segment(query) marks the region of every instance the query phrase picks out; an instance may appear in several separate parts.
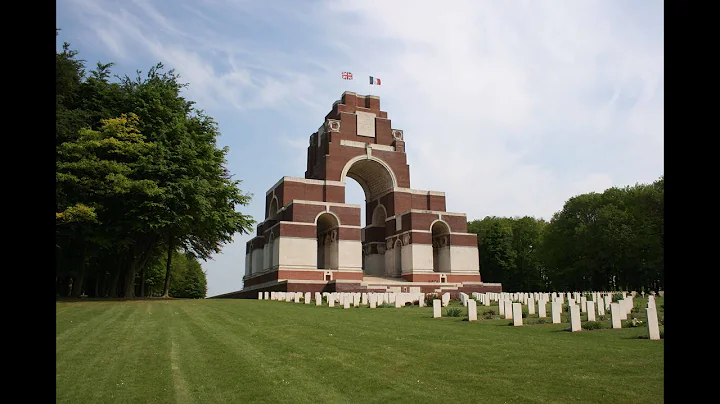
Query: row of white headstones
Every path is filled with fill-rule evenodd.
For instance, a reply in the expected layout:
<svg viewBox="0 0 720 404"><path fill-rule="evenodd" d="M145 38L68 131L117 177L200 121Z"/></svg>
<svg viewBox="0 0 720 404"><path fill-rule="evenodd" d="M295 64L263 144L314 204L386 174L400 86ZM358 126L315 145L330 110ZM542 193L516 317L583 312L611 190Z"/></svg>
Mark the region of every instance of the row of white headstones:
<svg viewBox="0 0 720 404"><path fill-rule="evenodd" d="M582 330L580 313L587 313L588 321L596 321L595 307L598 315L605 315L606 310L610 310L612 328L622 328L622 320L626 320L634 305L635 291L629 295L625 292L621 292L623 297L618 302L612 303L612 292L590 292L590 301L578 292L564 294L560 293L498 293L490 292L482 293L472 292L472 297L461 291L460 296L461 303L467 308L468 321L477 321L477 302L489 307L492 301L498 302L500 316L513 320L513 326L523 326L522 315L523 305L528 306L528 314L535 314L536 303L538 318L547 318L546 305L550 301L552 323L561 324L561 313L566 295L572 333ZM404 307L406 303L413 303L417 301L420 308L425 306L425 293L373 293L315 292L315 304L321 306L324 298L330 307L334 307L336 302L345 308L367 306L374 308L385 303L392 304L397 308ZM312 304L312 292L258 292L258 300L273 300L300 303L301 298L305 304ZM647 301L646 322L651 340L660 340L660 334L654 294L650 294ZM433 299L433 318L442 318L441 307L446 307L450 300L450 293L444 293L440 299ZM665 292L659 292L662 297Z"/></svg>
<svg viewBox="0 0 720 404"><path fill-rule="evenodd" d="M477 302L489 306L491 301L498 302L499 314L507 319L513 319L513 326L523 326L522 315L523 305L527 306L529 314L536 314L534 305L538 305L538 318L546 318L546 304L550 301L552 322L557 324L561 323L561 314L565 296L561 293L473 293L472 300L467 294L460 292L460 300L467 308L469 321L477 321ZM634 306L634 298L637 294L633 292L629 295L625 292L621 292L623 298L616 302L612 302L612 292L590 292L590 300L578 293L567 293L568 309L570 316L571 332L577 332L582 330L580 313L587 313L588 321L596 321L595 307L598 315L605 315L606 310L610 310L612 328L622 328L622 320L627 320ZM660 340L660 333L654 293L648 295L647 305L645 309L649 340ZM443 295L443 300L437 299L433 301L433 317L437 318L441 317L441 305L446 306L450 298ZM660 296L664 296L664 292L660 292Z"/></svg>
<svg viewBox="0 0 720 404"><path fill-rule="evenodd" d="M362 293L356 292L352 293L338 292L315 292L314 300L317 306L321 306L324 298L328 303L328 307L334 307L336 302L347 310L351 307L368 306L375 309L378 305L386 304L394 304L396 308L404 307L406 303L413 303L417 301L420 307L425 307L424 293ZM312 300L312 292L258 292L258 300L273 300L300 303L302 299L305 304L311 304Z"/></svg>

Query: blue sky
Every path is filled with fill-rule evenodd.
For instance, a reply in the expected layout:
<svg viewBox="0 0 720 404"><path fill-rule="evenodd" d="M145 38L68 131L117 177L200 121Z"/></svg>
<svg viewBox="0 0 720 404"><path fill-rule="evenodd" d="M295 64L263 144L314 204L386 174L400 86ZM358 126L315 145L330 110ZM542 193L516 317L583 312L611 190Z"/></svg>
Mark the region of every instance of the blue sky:
<svg viewBox="0 0 720 404"><path fill-rule="evenodd" d="M92 67L97 62L115 62L114 73L133 75L137 68L145 72L158 61L175 70L189 86L185 95L219 122L221 146L229 145L228 167L242 183L241 189L256 196L250 205L240 210L262 222L265 192L283 176L304 177L307 141L344 90L368 94L368 75L382 78L382 86L372 88L395 128L404 130L413 189L445 191L448 211L467 213L469 221L487 216L531 216L549 219L571 196L613 187L652 182L664 173L664 6L662 1L561 0L377 1L143 0L57 0L56 26L61 29L56 46L67 40ZM203 266L208 274L208 296L242 289L246 235L236 235L235 241ZM365 200L359 185L349 179L346 202L360 204ZM341 71L353 72L355 80L341 81Z"/></svg>

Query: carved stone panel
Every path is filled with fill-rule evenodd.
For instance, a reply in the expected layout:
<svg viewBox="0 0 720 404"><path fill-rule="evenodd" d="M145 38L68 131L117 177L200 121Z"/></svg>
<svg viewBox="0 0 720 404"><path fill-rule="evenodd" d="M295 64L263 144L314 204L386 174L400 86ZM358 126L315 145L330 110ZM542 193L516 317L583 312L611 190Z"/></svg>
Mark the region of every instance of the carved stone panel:
<svg viewBox="0 0 720 404"><path fill-rule="evenodd" d="M357 135L367 137L375 137L375 114L367 112L360 111L356 111L357 119Z"/></svg>

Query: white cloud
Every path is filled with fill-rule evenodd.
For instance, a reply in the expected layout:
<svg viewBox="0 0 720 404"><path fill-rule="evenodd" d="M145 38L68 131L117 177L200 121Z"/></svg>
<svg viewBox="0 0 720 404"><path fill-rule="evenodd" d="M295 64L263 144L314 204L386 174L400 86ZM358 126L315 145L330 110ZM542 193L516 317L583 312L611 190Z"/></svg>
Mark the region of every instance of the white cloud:
<svg viewBox="0 0 720 404"><path fill-rule="evenodd" d="M603 1L454 1L439 11L437 2L403 1L328 1L328 31L353 33L335 39L339 48L352 49L353 62L371 67L385 81L377 92L395 127L405 129L413 188L445 190L449 209L468 213L468 217L527 215L548 218L571 196L590 191L600 192L611 186L653 181L663 173L663 66L662 11L654 10L654 19L648 18L646 10L627 9L628 3ZM662 4L642 3L651 8L662 8Z"/></svg>

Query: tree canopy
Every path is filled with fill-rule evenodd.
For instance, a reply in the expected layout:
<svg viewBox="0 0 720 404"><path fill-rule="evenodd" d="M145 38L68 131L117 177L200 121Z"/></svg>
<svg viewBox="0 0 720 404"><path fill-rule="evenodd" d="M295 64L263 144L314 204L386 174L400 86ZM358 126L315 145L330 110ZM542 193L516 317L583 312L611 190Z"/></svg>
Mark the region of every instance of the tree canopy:
<svg viewBox="0 0 720 404"><path fill-rule="evenodd" d="M602 193L587 193L570 198L549 222L529 217L517 218L488 217L468 223L469 231L477 234L482 279L486 282L501 282L504 290L515 291L635 290L659 290L664 288L664 176L651 184L639 184L633 187L611 188Z"/></svg>
<svg viewBox="0 0 720 404"><path fill-rule="evenodd" d="M173 253L179 252L193 260L211 258L238 233L249 233L255 220L235 209L249 204L251 196L240 191L240 181L233 178L226 167L228 148L219 148L217 144L219 133L217 123L180 94L186 86L172 70L166 72L161 64L151 67L145 76L138 70L135 78L111 76L112 63L99 64L87 75L84 61L77 59L77 53L66 42L56 58L56 295L65 297L70 291L73 296L87 295L131 298L144 295L150 269L160 261L166 264L164 292L169 295ZM195 279L200 290L206 290L204 272L194 270L190 279Z"/></svg>

